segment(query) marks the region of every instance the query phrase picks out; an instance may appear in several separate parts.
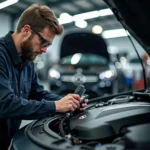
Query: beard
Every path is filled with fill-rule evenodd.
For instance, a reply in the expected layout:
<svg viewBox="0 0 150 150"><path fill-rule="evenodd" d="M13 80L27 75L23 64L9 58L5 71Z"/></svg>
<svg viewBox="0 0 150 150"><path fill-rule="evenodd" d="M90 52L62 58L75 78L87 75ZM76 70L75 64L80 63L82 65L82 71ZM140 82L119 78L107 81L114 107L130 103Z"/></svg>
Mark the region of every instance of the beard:
<svg viewBox="0 0 150 150"><path fill-rule="evenodd" d="M21 46L22 52L22 58L27 61L34 61L36 57L35 53L33 51L33 47L31 42L32 36L30 36L26 41L22 42Z"/></svg>

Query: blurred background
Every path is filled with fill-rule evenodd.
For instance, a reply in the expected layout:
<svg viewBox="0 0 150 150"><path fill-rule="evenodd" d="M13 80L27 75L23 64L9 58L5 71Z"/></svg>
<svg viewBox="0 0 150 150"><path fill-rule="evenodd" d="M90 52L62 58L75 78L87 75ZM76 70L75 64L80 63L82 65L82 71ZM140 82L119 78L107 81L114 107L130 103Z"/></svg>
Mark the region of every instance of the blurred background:
<svg viewBox="0 0 150 150"><path fill-rule="evenodd" d="M128 33L116 19L112 12L102 0L6 0L0 0L0 36L4 36L9 30L15 30L17 24L18 18L25 8L26 9L30 4L37 3L47 5L54 11L59 21L64 27L64 31L63 35L55 38L52 46L49 47L47 53L41 55L34 61L36 70L39 78L45 89L57 94L64 95L73 92L76 87L81 84L85 85L87 92L91 98L108 95L138 89L144 89L142 67L131 42L128 38ZM137 43L133 37L131 37L135 46L139 53L144 65L148 82L149 84L150 59L141 46Z"/></svg>

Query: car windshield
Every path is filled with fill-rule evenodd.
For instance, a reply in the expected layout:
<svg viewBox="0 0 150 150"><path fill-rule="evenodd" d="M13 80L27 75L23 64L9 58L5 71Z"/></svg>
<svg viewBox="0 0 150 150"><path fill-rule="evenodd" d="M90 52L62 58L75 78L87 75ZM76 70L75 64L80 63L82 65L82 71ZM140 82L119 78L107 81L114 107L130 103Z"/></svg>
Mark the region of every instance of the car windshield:
<svg viewBox="0 0 150 150"><path fill-rule="evenodd" d="M108 62L106 58L102 56L93 54L87 54L79 53L75 53L77 54L70 55L65 57L60 60L60 64L69 65L104 65L104 66L108 64Z"/></svg>

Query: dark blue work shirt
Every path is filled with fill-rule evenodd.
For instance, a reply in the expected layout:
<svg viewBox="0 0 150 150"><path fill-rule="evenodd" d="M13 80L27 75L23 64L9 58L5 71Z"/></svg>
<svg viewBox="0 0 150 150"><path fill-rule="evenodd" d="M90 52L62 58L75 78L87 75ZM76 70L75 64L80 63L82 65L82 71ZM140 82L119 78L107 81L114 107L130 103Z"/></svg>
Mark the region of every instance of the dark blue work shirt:
<svg viewBox="0 0 150 150"><path fill-rule="evenodd" d="M36 74L34 70L34 66L33 62L25 61L24 62L18 54L14 43L11 34L14 32L10 32L4 37L0 38L0 141L5 141L3 140L11 139L14 134L18 129L20 125L22 119L26 119L30 120L35 119L40 119L46 117L50 115L55 115L55 105L54 101L60 99L61 97L44 90L42 86L38 83L38 79Z"/></svg>

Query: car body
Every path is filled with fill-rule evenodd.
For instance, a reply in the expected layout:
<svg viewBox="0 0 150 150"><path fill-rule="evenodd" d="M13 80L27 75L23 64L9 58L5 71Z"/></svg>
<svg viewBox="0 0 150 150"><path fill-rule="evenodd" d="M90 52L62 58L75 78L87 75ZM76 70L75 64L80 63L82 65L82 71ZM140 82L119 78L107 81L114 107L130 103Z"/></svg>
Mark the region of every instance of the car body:
<svg viewBox="0 0 150 150"><path fill-rule="evenodd" d="M61 95L65 95L68 93L72 93L77 86L81 84L85 86L90 98L92 98L105 95L117 93L123 89L124 87L124 78L123 74L121 70L116 68L113 62L110 58L110 54L108 53L106 41L100 36L91 33L85 32L77 32L75 33L69 33L64 36L61 46L60 51L60 61L56 64L51 67L49 71L49 86L51 91L57 94ZM120 82L122 84L117 84Z"/></svg>

